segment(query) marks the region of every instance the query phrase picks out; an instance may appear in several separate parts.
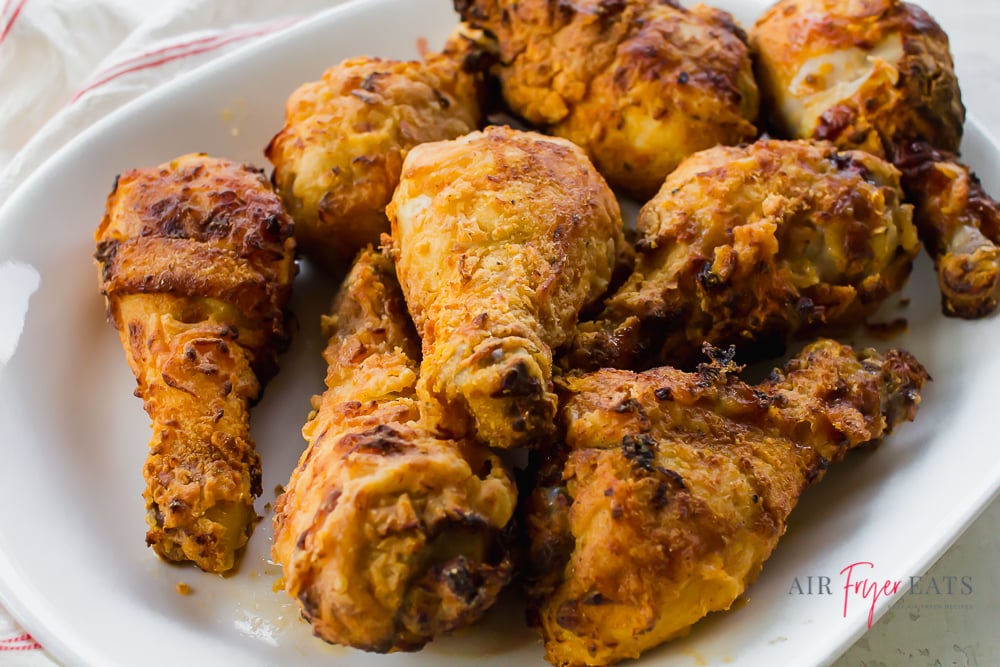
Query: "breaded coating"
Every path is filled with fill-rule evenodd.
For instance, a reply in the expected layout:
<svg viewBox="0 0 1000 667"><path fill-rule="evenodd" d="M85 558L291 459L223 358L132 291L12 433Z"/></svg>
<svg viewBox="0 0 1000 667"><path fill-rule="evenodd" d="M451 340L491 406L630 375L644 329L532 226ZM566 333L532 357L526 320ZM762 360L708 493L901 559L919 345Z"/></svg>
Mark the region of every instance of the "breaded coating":
<svg viewBox="0 0 1000 667"><path fill-rule="evenodd" d="M361 252L322 325L329 341L323 355L328 365L325 393L313 399L315 412L302 430L309 444L275 506L273 559L282 565L284 590L297 599L316 635L326 641L372 651L417 650L437 635L476 622L493 603L513 571L508 547L517 491L502 462L487 449L468 441L441 439L430 424L423 423L415 393L419 345L389 259L369 249Z"/></svg>
<svg viewBox="0 0 1000 667"><path fill-rule="evenodd" d="M249 433L249 406L256 402L264 385L277 369L277 354L287 345L285 311L296 269L292 223L260 169L201 154L188 154L156 167L132 170L121 175L107 200L107 210L95 234L102 292L106 298L109 318L118 331L154 431L144 469L148 531L146 541L163 559L193 562L208 572L223 572L234 567L236 552L248 542L256 517L252 502L260 493L260 462Z"/></svg>
<svg viewBox="0 0 1000 667"><path fill-rule="evenodd" d="M480 103L482 75L462 67L466 51L457 35L443 54L432 54L420 61L398 61L367 57L354 57L328 69L320 80L302 85L287 100L285 126L266 147L266 155L274 165L273 180L296 223L296 236L303 252L336 273L344 273L358 251L368 244L377 244L381 233L389 231L384 211L398 182L403 160L410 149L420 143L454 138L479 128L481 118Z"/></svg>
<svg viewBox="0 0 1000 667"><path fill-rule="evenodd" d="M755 138L758 95L744 33L728 13L700 4L687 10L671 0L454 0L463 19L495 36L500 63L496 70L509 109L542 130L570 140L585 148L595 165L612 186L644 201L655 193L667 175L689 154L719 144L732 145Z"/></svg>
<svg viewBox="0 0 1000 667"><path fill-rule="evenodd" d="M903 186L915 209L915 218L922 239L937 268L944 314L968 318L981 317L995 310L1000 286L999 207L957 157L966 115L945 32L922 8L896 0L782 0L770 8L758 21L749 35L758 77L771 126L783 137L829 139L842 148L860 148L891 160L903 171Z"/></svg>
<svg viewBox="0 0 1000 667"><path fill-rule="evenodd" d="M911 355L901 350L859 352L825 338L813 344L759 386L749 386L738 379L729 354L711 350L715 359L691 374L665 367L641 373L608 369L565 379L560 411L566 430L566 448L544 462L537 485L527 502L531 603L545 643L547 660L558 666L607 665L632 657L686 632L707 613L728 609L754 579L786 529L788 516L806 487L822 478L829 464L840 461L851 448L877 444L896 424L914 417L927 373Z"/></svg>
<svg viewBox="0 0 1000 667"><path fill-rule="evenodd" d="M914 218L924 245L934 259L941 294L942 310L945 315L973 319L987 316L996 310L1000 287L1000 206L985 190L976 175L952 153L935 149L927 141L899 142L892 157L902 172L902 182L909 199L914 205Z"/></svg>
<svg viewBox="0 0 1000 667"><path fill-rule="evenodd" d="M418 391L434 424L457 437L470 436L489 446L506 448L547 442L552 433L557 398L552 391L552 351L568 341L582 308L596 301L606 290L624 244L621 215L616 198L580 148L567 141L503 127L491 127L455 140L420 145L406 157L401 182L388 209L393 237L384 239L396 256L399 279L424 347Z"/></svg>
<svg viewBox="0 0 1000 667"><path fill-rule="evenodd" d="M887 157L897 138L922 138L945 150L958 151L965 115L946 34L922 9L913 4L891 0L781 0L759 18L749 35L768 121L780 134L796 138L816 137Z"/></svg>
<svg viewBox="0 0 1000 667"><path fill-rule="evenodd" d="M789 339L823 333L841 333L863 322L887 296L904 286L919 248L910 205L903 204L898 172L891 164L862 151L840 151L828 142L763 140L743 147L715 147L692 156L668 177L658 195L642 208L637 221L640 235L635 271L610 299L596 321L581 324L570 357L573 366L587 370L607 366L638 369L665 363L690 369L697 362L703 341L718 346L736 345L742 359L754 359L781 353Z"/></svg>

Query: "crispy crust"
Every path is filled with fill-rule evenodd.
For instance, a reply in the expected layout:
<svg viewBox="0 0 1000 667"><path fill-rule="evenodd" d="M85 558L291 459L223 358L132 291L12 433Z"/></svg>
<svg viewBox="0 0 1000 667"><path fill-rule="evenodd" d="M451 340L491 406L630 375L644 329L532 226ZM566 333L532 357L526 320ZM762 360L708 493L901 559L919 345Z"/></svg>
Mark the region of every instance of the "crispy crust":
<svg viewBox="0 0 1000 667"><path fill-rule="evenodd" d="M517 491L501 460L470 441L442 439L420 420L420 407L414 393L419 345L389 259L369 249L361 252L323 325L329 341L323 355L328 364L325 394L314 398L315 414L302 430L309 444L275 506L273 560L282 564L284 590L297 599L316 635L327 641L376 652L419 649L438 634L469 625L481 617L513 574L508 545Z"/></svg>
<svg viewBox="0 0 1000 667"><path fill-rule="evenodd" d="M859 148L890 158L898 140L922 139L944 150L957 151L961 139L965 113L946 34L926 12L913 4L891 0L856 0L848 4L838 0L782 0L771 7L750 30L750 44L755 58L757 78L773 125L782 135L797 138L813 137L830 140L845 148ZM827 98L819 95L820 105L804 104L801 113L787 113L785 105L795 98L807 98L837 80L832 73L828 81L821 67L810 78L804 74L811 61L838 52L872 53L898 39L898 47L885 51L895 57L886 61L875 56L863 66L871 68L864 80L847 97ZM861 76L862 72L846 72L846 77Z"/></svg>
<svg viewBox="0 0 1000 667"><path fill-rule="evenodd" d="M915 205L915 217L923 243L935 262L942 299L942 310L946 315L971 319L983 317L995 311L1000 291L1000 206L984 189L976 175L953 154L936 149L925 142L908 142L898 145L894 157L903 174L903 182L910 199Z"/></svg>
<svg viewBox="0 0 1000 667"><path fill-rule="evenodd" d="M392 223L391 245L407 302L424 345L418 390L432 418L448 433L473 436L483 443L503 448L544 443L551 437L556 400L552 390L552 350L566 342L582 309L596 301L606 290L624 242L620 213L616 198L580 148L564 140L493 126L453 141L423 144L408 155L401 182L387 211Z"/></svg>
<svg viewBox="0 0 1000 667"><path fill-rule="evenodd" d="M234 566L237 551L247 542L254 523L253 499L260 494L260 461L249 433L249 407L259 396L262 384L277 370L277 355L286 344L285 311L295 270L292 223L261 172L249 166L191 153L154 168L132 170L121 175L107 201L107 211L95 235L102 292L138 383L137 392L152 420L153 435L144 469L149 544L165 560L190 560L206 571L223 572Z"/></svg>
<svg viewBox="0 0 1000 667"><path fill-rule="evenodd" d="M295 221L303 252L341 274L365 244L378 244L380 234L389 231L384 209L393 194L407 151L421 143L453 138L478 128L480 121L481 75L464 70L462 52L431 55L423 61L399 61L365 57L350 58L327 70L321 80L301 85L287 100L285 125L264 151L274 165L273 180Z"/></svg>
<svg viewBox="0 0 1000 667"><path fill-rule="evenodd" d="M839 151L828 142L762 140L744 147L716 147L692 156L670 175L658 194L639 212L639 254L634 273L607 302L598 320L581 324L569 360L572 367L590 369L602 367L647 368L664 362L689 368L698 360L704 340L718 346L736 345L742 359L777 354L790 339L823 332L841 332L861 323L887 296L903 287L919 247L909 205L903 204L898 171L889 163L861 151Z"/></svg>
<svg viewBox="0 0 1000 667"><path fill-rule="evenodd" d="M971 318L985 317L996 309L1000 290L1000 209L957 155L966 116L945 33L922 9L896 0L857 0L848 4L831 0L782 0L764 15L752 29L750 41L756 60L758 77L774 127L785 136L830 139L843 148L859 148L889 158L903 171L903 182L923 241L936 266L944 315Z"/></svg>
<svg viewBox="0 0 1000 667"><path fill-rule="evenodd" d="M907 352L892 350L881 356L870 350L859 353L828 339L811 345L763 384L751 387L737 380L730 354L711 351L715 359L691 374L663 367L640 374L610 369L564 379L560 413L566 429L566 449L546 458L527 506L530 604L545 643L547 659L556 666L608 665L638 654L684 633L708 612L728 609L757 575L786 529L788 516L806 487L822 478L829 464L841 460L850 448L875 445L898 423L914 417L927 373Z"/></svg>
<svg viewBox="0 0 1000 667"><path fill-rule="evenodd" d="M643 200L653 195L673 168L690 153L718 144L736 144L756 137L755 119L758 111L758 95L744 33L729 14L700 4L687 10L673 2L608 0L521 0L515 3L492 0L456 1L463 19L495 36L501 64L496 68L509 109L541 129L581 145L611 185Z"/></svg>

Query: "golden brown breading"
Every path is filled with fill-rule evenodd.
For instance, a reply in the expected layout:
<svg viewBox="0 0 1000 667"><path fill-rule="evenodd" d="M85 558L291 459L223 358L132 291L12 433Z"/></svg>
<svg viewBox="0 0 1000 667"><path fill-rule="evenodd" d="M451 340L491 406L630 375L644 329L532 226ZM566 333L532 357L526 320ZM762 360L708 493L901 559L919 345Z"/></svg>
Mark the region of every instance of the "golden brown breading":
<svg viewBox="0 0 1000 667"><path fill-rule="evenodd" d="M898 172L891 164L861 151L839 151L828 142L762 140L743 147L715 147L692 156L668 177L658 195L641 209L638 221L640 236L635 272L607 302L598 320L581 324L570 359L575 367L589 369L602 367L639 368L665 363L687 368L696 362L703 341L719 346L736 345L743 359L779 352L789 338L822 332L839 332L860 323L891 293L903 287L919 247L909 205L903 204Z"/></svg>
<svg viewBox="0 0 1000 667"><path fill-rule="evenodd" d="M771 123L784 137L829 139L842 148L860 148L892 160L903 172L903 186L916 209L915 216L922 240L936 264L945 315L978 318L995 310L1000 289L999 207L957 157L965 115L946 34L920 7L896 0L781 0L759 19L750 34L759 80Z"/></svg>
<svg viewBox="0 0 1000 667"><path fill-rule="evenodd" d="M699 4L688 10L671 1L646 0L454 0L464 20L497 36L500 64L497 69L505 100L512 111L536 126L583 146L611 185L644 200L655 193L667 175L686 156L717 144L736 144L756 137L754 122L758 109L758 95L744 34L728 13Z"/></svg>
<svg viewBox="0 0 1000 667"><path fill-rule="evenodd" d="M566 342L582 309L605 293L624 241L619 207L616 198L580 148L567 141L503 127L491 127L455 140L421 145L407 155L400 184L387 210L392 226L392 238L385 241L394 248L400 282L424 346L418 390L434 423L455 436L471 435L490 446L509 447L534 444L551 436L557 401L552 389L552 350Z"/></svg>
<svg viewBox="0 0 1000 667"><path fill-rule="evenodd" d="M369 249L361 252L323 325L329 341L323 355L328 365L325 394L314 398L315 414L302 430L309 444L275 508L273 559L283 565L284 589L298 600L316 635L331 642L372 651L416 650L438 634L471 624L481 617L511 576L512 565L506 544L516 501L516 489L502 462L486 449L468 441L442 439L421 420L415 389L419 345L389 259Z"/></svg>
<svg viewBox="0 0 1000 667"><path fill-rule="evenodd" d="M389 231L384 209L397 185L402 164L408 150L419 143L454 138L478 128L480 121L481 75L464 71L462 47L453 41L445 54L433 54L421 61L399 61L365 57L351 58L327 70L320 81L303 84L287 100L285 127L271 140L265 152L274 165L273 181L296 222L296 236L304 253L341 274L364 245L378 243L380 234Z"/></svg>
<svg viewBox="0 0 1000 667"><path fill-rule="evenodd" d="M914 205L914 218L925 246L934 259L942 298L942 310L947 315L971 319L987 316L995 310L1000 296L1000 224L1000 206L983 188L978 178L952 153L935 149L924 141L898 143L893 159L902 171L902 182L910 200Z"/></svg>
<svg viewBox="0 0 1000 667"><path fill-rule="evenodd" d="M148 543L165 560L191 560L208 572L224 572L235 564L235 552L247 542L256 517L252 502L260 493L260 462L249 433L248 407L258 399L262 386L277 369L277 355L286 343L285 311L295 270L292 222L264 176L254 167L191 153L157 167L129 171L119 177L107 201L107 211L95 234L102 287L111 320L118 330L154 432L145 466Z"/></svg>
<svg viewBox="0 0 1000 667"><path fill-rule="evenodd" d="M887 157L896 138L922 138L943 149L957 151L961 139L965 113L945 33L923 10L913 4L891 0L781 0L762 15L750 32L750 44L755 57L756 73L770 124L786 137L828 139L843 147L863 149Z"/></svg>
<svg viewBox="0 0 1000 667"><path fill-rule="evenodd" d="M897 423L914 418L926 372L909 353L892 349L882 356L869 349L859 354L833 341L821 339L760 385L748 386L735 377L730 355L720 355L693 374L662 367L641 374L609 369L565 379L560 412L566 428L566 451L549 458L527 503L531 564L530 593L549 661L558 666L607 665L633 656L684 633L708 612L728 609L754 578L786 529L787 518L804 489L855 446L877 444Z"/></svg>

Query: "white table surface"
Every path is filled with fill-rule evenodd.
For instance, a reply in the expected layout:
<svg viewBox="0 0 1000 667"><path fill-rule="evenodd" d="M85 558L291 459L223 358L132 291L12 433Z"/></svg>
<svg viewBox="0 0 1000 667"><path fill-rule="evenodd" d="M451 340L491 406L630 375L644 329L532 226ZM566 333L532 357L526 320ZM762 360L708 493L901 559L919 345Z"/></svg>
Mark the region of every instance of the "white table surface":
<svg viewBox="0 0 1000 667"><path fill-rule="evenodd" d="M925 575L936 579L943 593L945 576L970 577L971 595L905 595L857 642L835 663L833 667L892 667L896 665L914 665L922 667L1000 667L1000 535L1000 500L995 500ZM982 124L994 138L1000 138L1000 0L917 0L942 26L949 35L964 102L969 114ZM994 197L1000 198L1000 192L991 192Z"/></svg>

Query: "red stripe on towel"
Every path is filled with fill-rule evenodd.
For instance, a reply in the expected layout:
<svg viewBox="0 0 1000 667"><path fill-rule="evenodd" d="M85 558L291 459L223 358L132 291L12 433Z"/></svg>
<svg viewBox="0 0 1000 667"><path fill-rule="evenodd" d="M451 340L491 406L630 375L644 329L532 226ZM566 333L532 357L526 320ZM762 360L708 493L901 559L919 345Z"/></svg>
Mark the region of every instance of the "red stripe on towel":
<svg viewBox="0 0 1000 667"><path fill-rule="evenodd" d="M27 0L21 0L14 9L2 32L0 32L0 44L2 44L12 28ZM9 6L10 0L5 3L4 10L5 15Z"/></svg>
<svg viewBox="0 0 1000 667"><path fill-rule="evenodd" d="M126 68L136 62L141 61L150 57L165 54L171 51L183 50L190 47L213 42L222 39L231 32L220 33L191 40L183 41L179 43L166 46L130 57L116 64L103 73L108 74L120 69Z"/></svg>
<svg viewBox="0 0 1000 667"><path fill-rule="evenodd" d="M14 642L23 641L31 639L30 635L27 633L23 633L23 634L16 636L9 637L0 639L0 644Z"/></svg>
<svg viewBox="0 0 1000 667"><path fill-rule="evenodd" d="M0 646L0 652L9 651L20 651L39 650L42 648L40 644L32 640L31 644L15 645L6 645Z"/></svg>
<svg viewBox="0 0 1000 667"><path fill-rule="evenodd" d="M23 633L19 635L0 639L0 651L18 651L38 649L42 647L27 633Z"/></svg>
<svg viewBox="0 0 1000 667"><path fill-rule="evenodd" d="M77 92L72 99L73 103L88 92L104 85L124 75L159 66L172 61L213 51L229 44L246 39L265 35L296 23L304 17L295 17L270 24L248 31L238 32L227 37L223 35L191 41L187 43L159 49L134 57L114 67L98 80ZM168 51L191 46L197 47L167 54ZM161 57L144 61L142 59L157 55Z"/></svg>

